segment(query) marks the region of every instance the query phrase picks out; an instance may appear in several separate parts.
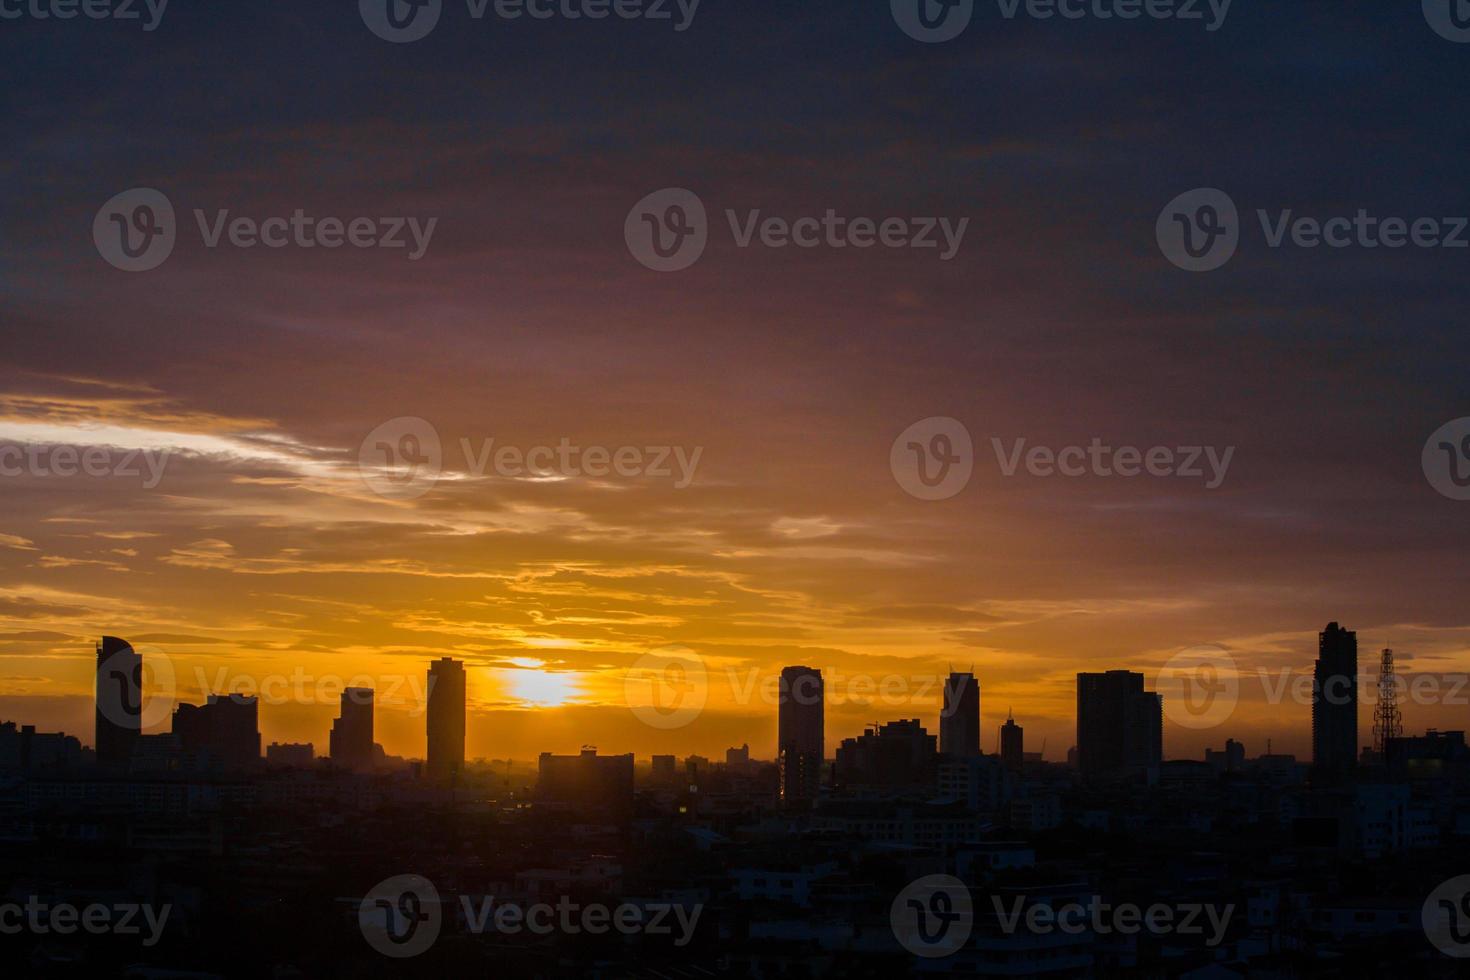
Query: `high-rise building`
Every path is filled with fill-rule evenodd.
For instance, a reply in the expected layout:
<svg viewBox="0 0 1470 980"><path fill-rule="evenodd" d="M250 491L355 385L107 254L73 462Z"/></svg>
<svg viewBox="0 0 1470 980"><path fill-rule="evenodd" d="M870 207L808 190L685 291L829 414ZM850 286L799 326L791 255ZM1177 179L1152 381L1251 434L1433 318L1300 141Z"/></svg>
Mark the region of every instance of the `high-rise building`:
<svg viewBox="0 0 1470 980"><path fill-rule="evenodd" d="M842 786L894 787L919 786L932 788L934 783L937 749L935 736L928 733L917 719L888 722L880 726L868 728L862 736L843 740L836 753L836 782Z"/></svg>
<svg viewBox="0 0 1470 980"><path fill-rule="evenodd" d="M981 754L980 735L980 694L978 682L971 672L952 672L947 677L944 687L939 743L940 751L953 758L973 757Z"/></svg>
<svg viewBox="0 0 1470 980"><path fill-rule="evenodd" d="M675 755L653 755L652 762L651 778L656 783L664 785L672 785L677 781L676 770L677 761Z"/></svg>
<svg viewBox="0 0 1470 980"><path fill-rule="evenodd" d="M1358 752L1357 739L1358 720L1357 661L1357 641L1356 632L1342 629L1337 622L1331 622L1319 635L1319 657L1315 663L1312 708L1313 776L1320 782L1336 782L1350 777L1355 769Z"/></svg>
<svg viewBox="0 0 1470 980"><path fill-rule="evenodd" d="M125 640L105 635L96 646L95 703L95 747L98 766L115 771L126 771L141 730L142 702L142 659Z"/></svg>
<svg viewBox="0 0 1470 980"><path fill-rule="evenodd" d="M1019 773L1022 769L1024 758L1024 729L1015 723L1012 713L1008 713L1007 721L1000 728L1000 754L1003 766L1009 771Z"/></svg>
<svg viewBox="0 0 1470 980"><path fill-rule="evenodd" d="M1144 674L1123 670L1114 670L1103 673L1081 673L1077 674L1078 694L1077 723L1077 764L1083 778L1109 777L1144 778L1151 783L1156 782L1162 755L1162 701L1160 695L1144 690Z"/></svg>
<svg viewBox="0 0 1470 980"><path fill-rule="evenodd" d="M427 731L427 774L434 779L455 783L463 771L465 756L466 706L466 677L463 663L445 656L430 666L428 678Z"/></svg>
<svg viewBox="0 0 1470 980"><path fill-rule="evenodd" d="M803 804L815 801L820 790L824 760L824 688L821 670L804 666L788 666L780 674L778 708L778 755L781 797L786 803Z"/></svg>
<svg viewBox="0 0 1470 980"><path fill-rule="evenodd" d="M374 691L369 688L344 688L341 698L339 716L334 722L329 737L329 753L333 764L349 770L364 771L371 769L374 761Z"/></svg>
<svg viewBox="0 0 1470 980"><path fill-rule="evenodd" d="M225 696L210 695L205 705L180 704L175 710L171 730L178 738L181 749L186 752L206 754L208 759L224 768L239 769L252 767L260 762L260 738L258 726L258 698L233 693Z"/></svg>

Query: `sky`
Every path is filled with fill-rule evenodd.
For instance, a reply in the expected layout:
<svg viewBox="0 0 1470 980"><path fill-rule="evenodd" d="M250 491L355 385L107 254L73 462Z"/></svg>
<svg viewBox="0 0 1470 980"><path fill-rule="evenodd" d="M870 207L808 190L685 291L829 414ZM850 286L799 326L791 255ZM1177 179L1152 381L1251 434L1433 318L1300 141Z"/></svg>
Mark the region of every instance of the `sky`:
<svg viewBox="0 0 1470 980"><path fill-rule="evenodd" d="M92 645L103 633L125 637L174 675L159 704L264 687L263 740L326 743L337 687L366 680L379 691L378 738L392 754L423 755L421 692L429 661L451 655L469 664L469 755L497 758L575 751L774 755L774 679L784 664L816 665L828 676L827 748L877 722L917 716L936 732L941 678L952 667L980 677L985 750L1011 710L1034 750L1059 760L1073 742L1077 671L1163 668L1202 649L1227 654L1242 693L1228 721L1206 728L1166 722L1165 756L1195 759L1227 738L1308 756L1309 706L1269 694L1282 672L1310 672L1318 631L1333 620L1358 631L1363 671L1392 645L1404 672L1436 678L1470 670L1470 503L1437 493L1420 458L1431 433L1470 414L1464 319L1470 250L1272 245L1256 214L1451 219L1470 214L1463 93L1470 47L1436 35L1417 4L1235 1L1218 29L1179 20L1037 19L982 1L958 38L924 44L904 34L886 2L702 2L691 21L476 18L448 1L432 34L407 44L376 37L353 6L171 2L153 30L125 20L0 19L0 453L13 446L0 488L0 717L91 738ZM967 221L958 249L740 244L749 221L826 216ZM1222 477L1006 472L1018 440L1037 447L1212 448ZM1155 232L1166 204L1195 188L1220 188L1239 209L1239 248L1225 266L1203 274L1172 265ZM665 273L644 266L625 236L643 199L668 187L691 191L708 211L708 246L689 268ZM161 191L177 213L174 250L151 272L114 268L93 237L111 199L136 187ZM900 433L935 417L957 420L973 444L969 482L946 500L919 499L892 460ZM422 248L237 245L214 227L305 215L431 231ZM497 472L496 449L649 449L621 472ZM637 708L660 697L642 669L674 659L706 702L696 716L662 728ZM1468 727L1470 689L1404 706L1407 729ZM403 486L388 453L419 458L438 440L437 479ZM66 475L56 446L104 447L107 473Z"/></svg>

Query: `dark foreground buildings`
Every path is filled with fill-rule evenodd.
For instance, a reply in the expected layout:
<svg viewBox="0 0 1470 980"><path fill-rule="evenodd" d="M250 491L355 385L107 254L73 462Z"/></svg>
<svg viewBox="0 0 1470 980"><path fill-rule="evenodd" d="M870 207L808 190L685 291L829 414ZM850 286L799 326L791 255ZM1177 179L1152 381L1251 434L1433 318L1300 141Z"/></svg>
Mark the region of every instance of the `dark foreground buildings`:
<svg viewBox="0 0 1470 980"><path fill-rule="evenodd" d="M1079 771L1084 779L1111 778L1142 778L1156 783L1162 756L1162 704L1160 696L1144 689L1145 675L1125 670L1113 670L1102 673L1078 673L1077 678L1077 757Z"/></svg>

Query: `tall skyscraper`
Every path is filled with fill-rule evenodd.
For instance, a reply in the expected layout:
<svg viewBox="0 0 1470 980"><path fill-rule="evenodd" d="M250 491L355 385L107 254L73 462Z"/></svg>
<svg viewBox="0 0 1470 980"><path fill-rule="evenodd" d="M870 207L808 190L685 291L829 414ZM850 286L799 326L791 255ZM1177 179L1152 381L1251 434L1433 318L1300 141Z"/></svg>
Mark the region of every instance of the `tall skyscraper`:
<svg viewBox="0 0 1470 980"><path fill-rule="evenodd" d="M1156 781L1162 756L1162 700L1158 694L1144 690L1144 674L1123 670L1115 670L1102 673L1078 673L1077 744L1078 769L1084 778L1109 777L1144 777L1150 782Z"/></svg>
<svg viewBox="0 0 1470 980"><path fill-rule="evenodd" d="M783 669L780 678L778 708L778 755L781 796L784 802L798 804L816 801L820 789L824 759L824 687L820 670L804 666L791 666Z"/></svg>
<svg viewBox="0 0 1470 980"><path fill-rule="evenodd" d="M463 663L448 657L444 657L430 665L428 676L427 732L427 771L430 778L451 782L456 782L463 771L465 756L466 708L466 677Z"/></svg>
<svg viewBox="0 0 1470 980"><path fill-rule="evenodd" d="M1012 714L1008 713L1008 720L1001 726L1000 735L1000 754L1003 766L1009 771L1019 773L1023 767L1024 753L1023 728L1015 723Z"/></svg>
<svg viewBox="0 0 1470 980"><path fill-rule="evenodd" d="M1319 635L1319 658L1315 661L1312 709L1313 775L1319 782L1335 782L1350 777L1355 769L1357 757L1358 700L1357 681L1357 641L1355 632L1342 629L1337 622L1331 622Z"/></svg>
<svg viewBox="0 0 1470 980"><path fill-rule="evenodd" d="M369 688L347 688L342 692L339 718L334 721L329 737L329 754L334 765L355 771L371 770L374 753L374 691Z"/></svg>
<svg viewBox="0 0 1470 980"><path fill-rule="evenodd" d="M944 686L939 744L941 753L957 759L981 755L980 736L980 693L977 679L970 672L950 672Z"/></svg>
<svg viewBox="0 0 1470 980"><path fill-rule="evenodd" d="M141 730L142 702L142 659L125 640L105 635L96 646L95 699L95 751L99 766L116 771L127 771Z"/></svg>

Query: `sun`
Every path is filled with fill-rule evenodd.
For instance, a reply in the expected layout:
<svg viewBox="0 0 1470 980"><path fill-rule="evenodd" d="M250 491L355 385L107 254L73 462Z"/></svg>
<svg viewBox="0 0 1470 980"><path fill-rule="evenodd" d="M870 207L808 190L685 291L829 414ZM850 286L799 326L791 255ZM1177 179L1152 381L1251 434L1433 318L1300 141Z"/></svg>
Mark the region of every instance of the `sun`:
<svg viewBox="0 0 1470 980"><path fill-rule="evenodd" d="M544 707L564 706L580 692L573 676L569 674L536 670L516 670L507 672L511 695L529 706Z"/></svg>

